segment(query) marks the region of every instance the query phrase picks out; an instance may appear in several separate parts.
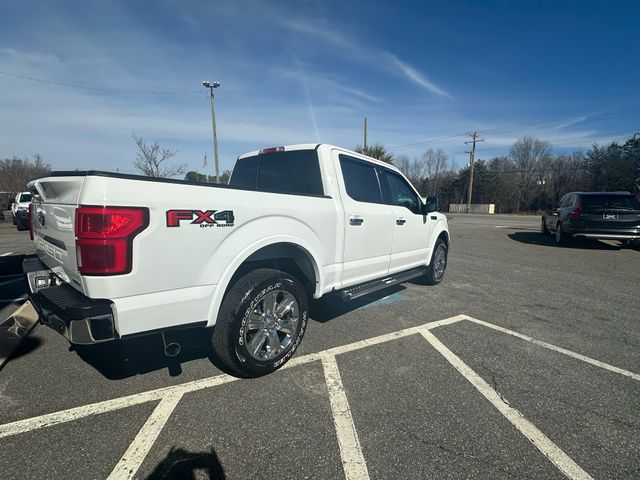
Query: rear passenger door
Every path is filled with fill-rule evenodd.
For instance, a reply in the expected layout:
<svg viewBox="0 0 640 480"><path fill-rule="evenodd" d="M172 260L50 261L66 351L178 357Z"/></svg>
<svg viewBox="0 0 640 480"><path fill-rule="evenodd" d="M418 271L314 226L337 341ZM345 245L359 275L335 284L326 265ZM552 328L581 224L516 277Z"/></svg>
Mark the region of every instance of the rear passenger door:
<svg viewBox="0 0 640 480"><path fill-rule="evenodd" d="M383 201L392 207L392 227L394 231L390 261L389 274L417 267L426 265L429 254L428 250L430 234L434 220L429 221L429 216L421 213L422 200L405 178L396 172L386 168L378 167L380 181L383 194Z"/></svg>
<svg viewBox="0 0 640 480"><path fill-rule="evenodd" d="M345 287L387 275L391 251L393 228L391 207L383 203L378 173L374 164L343 154L338 154L339 174L343 178L340 193L344 210L343 218L344 226L343 272L343 287Z"/></svg>

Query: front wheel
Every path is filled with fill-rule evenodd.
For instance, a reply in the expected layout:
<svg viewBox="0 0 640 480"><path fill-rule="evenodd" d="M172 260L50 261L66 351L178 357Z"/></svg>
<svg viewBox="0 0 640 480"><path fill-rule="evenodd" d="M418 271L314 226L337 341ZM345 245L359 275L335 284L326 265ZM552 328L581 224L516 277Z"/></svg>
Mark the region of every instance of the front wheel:
<svg viewBox="0 0 640 480"><path fill-rule="evenodd" d="M17 215L15 224L16 226L18 231L24 231L29 229L29 227L27 221L22 220L20 216L19 218Z"/></svg>
<svg viewBox="0 0 640 480"><path fill-rule="evenodd" d="M446 244L443 239L438 239L435 244L430 264L428 266L425 276L428 284L434 285L440 283L443 279L447 264L448 249Z"/></svg>
<svg viewBox="0 0 640 480"><path fill-rule="evenodd" d="M556 224L555 237L555 242L557 246L565 246L569 244L570 240L570 236L565 233L563 231L561 223Z"/></svg>
<svg viewBox="0 0 640 480"><path fill-rule="evenodd" d="M246 377L254 377L271 373L286 363L294 353L302 340L307 326L308 310L307 296L303 287L296 278L286 273L271 269L257 269L240 278L228 291L222 303L212 337L213 350L218 357L235 375Z"/></svg>
<svg viewBox="0 0 640 480"><path fill-rule="evenodd" d="M550 232L547 227L544 217L542 217L540 230L542 235L546 236L550 236L551 235Z"/></svg>

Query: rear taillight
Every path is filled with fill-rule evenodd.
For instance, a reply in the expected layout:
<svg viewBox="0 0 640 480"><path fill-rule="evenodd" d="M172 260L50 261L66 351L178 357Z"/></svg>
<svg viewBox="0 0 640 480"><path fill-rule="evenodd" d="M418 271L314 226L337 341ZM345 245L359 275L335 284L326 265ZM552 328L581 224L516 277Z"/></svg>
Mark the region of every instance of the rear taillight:
<svg viewBox="0 0 640 480"><path fill-rule="evenodd" d="M583 202L582 203L582 198L580 197L577 202L576 207L571 211L569 215L570 219L575 220L579 220L581 215Z"/></svg>
<svg viewBox="0 0 640 480"><path fill-rule="evenodd" d="M132 247L134 237L146 228L149 223L148 209L131 207L115 207L83 206L76 209L75 219L76 248L78 271L84 275L116 275L129 273L132 269Z"/></svg>
<svg viewBox="0 0 640 480"><path fill-rule="evenodd" d="M34 204L30 202L28 210L28 223L30 238L32 240L34 240L33 223L32 225L33 214Z"/></svg>

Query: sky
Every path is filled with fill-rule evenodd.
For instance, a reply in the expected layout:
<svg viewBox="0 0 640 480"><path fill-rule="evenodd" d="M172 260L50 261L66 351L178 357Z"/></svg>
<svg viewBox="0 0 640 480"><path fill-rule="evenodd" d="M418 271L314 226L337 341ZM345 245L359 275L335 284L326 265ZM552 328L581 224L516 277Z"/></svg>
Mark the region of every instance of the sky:
<svg viewBox="0 0 640 480"><path fill-rule="evenodd" d="M211 108L203 80L222 82L215 96L221 170L231 169L237 155L268 146L322 142L352 148L363 141L363 117L368 117L368 143L381 143L395 155L420 156L424 150L441 148L454 159L456 168L466 165L469 133L477 130L485 142L478 144L477 159L506 154L515 140L527 134L550 142L556 152L588 149L595 142L623 141L640 130L639 1L565 1L339 1L329 0L269 1L218 0L202 1L68 1L0 0L0 158L41 156L56 169L98 169L134 173L135 135L177 151L173 161L201 172L206 154L208 173L213 174Z"/></svg>

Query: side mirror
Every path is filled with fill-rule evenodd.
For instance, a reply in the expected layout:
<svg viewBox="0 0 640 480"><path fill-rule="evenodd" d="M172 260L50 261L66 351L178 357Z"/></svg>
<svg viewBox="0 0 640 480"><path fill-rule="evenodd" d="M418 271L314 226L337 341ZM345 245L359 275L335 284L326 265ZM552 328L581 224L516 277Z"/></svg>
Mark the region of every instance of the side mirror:
<svg viewBox="0 0 640 480"><path fill-rule="evenodd" d="M439 202L438 198L433 196L429 196L426 200L424 207L424 214L426 214L432 212L438 211L439 207Z"/></svg>

